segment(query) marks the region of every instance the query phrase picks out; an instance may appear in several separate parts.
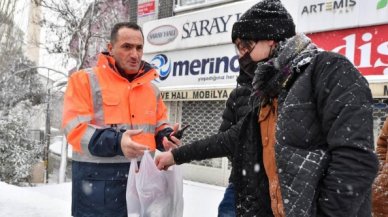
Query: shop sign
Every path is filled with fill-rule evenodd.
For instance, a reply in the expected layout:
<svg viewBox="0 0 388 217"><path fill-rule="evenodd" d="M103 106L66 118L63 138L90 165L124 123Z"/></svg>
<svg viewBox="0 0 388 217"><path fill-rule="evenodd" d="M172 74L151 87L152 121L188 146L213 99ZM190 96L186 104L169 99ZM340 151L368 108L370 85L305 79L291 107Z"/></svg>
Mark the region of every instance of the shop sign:
<svg viewBox="0 0 388 217"><path fill-rule="evenodd" d="M140 3L138 5L138 15L139 17L146 16L152 14L156 13L155 12L155 1L148 1L150 2Z"/></svg>
<svg viewBox="0 0 388 217"><path fill-rule="evenodd" d="M301 13L300 11L301 16L306 15L324 13L324 12L333 13L342 13L350 11L354 7L358 4L356 0L344 0L324 1L315 1L307 0L309 1L305 1L301 2L300 9L301 7Z"/></svg>
<svg viewBox="0 0 388 217"><path fill-rule="evenodd" d="M148 39L163 36L163 34L171 34L173 29L169 29L168 33L159 34L155 34L155 29L159 31L161 27L163 29L167 24L175 27L177 30L172 37L176 37L176 40L165 40L166 43L153 43L153 41L147 41L150 43L145 45L144 53L155 53L163 51L177 50L198 47L211 46L231 43L231 32L233 25L240 17L244 12L257 2L257 0L248 0L244 1L228 4L199 11L148 22L144 23L143 30L144 34Z"/></svg>
<svg viewBox="0 0 388 217"><path fill-rule="evenodd" d="M158 19L158 6L159 0L138 0L137 3L137 8L138 12L137 17L137 24L141 26L142 26L147 22Z"/></svg>
<svg viewBox="0 0 388 217"><path fill-rule="evenodd" d="M228 44L226 45L189 49L182 51L176 51L147 55L149 54L144 55L144 59L152 64L157 70L160 78L155 81L159 87L174 88L209 88L207 87L217 88L217 86L232 86L236 84L236 79L239 73L239 66L238 57L232 44Z"/></svg>
<svg viewBox="0 0 388 217"><path fill-rule="evenodd" d="M308 35L312 40L315 43L320 47L324 49L342 54L348 58L359 70L364 75L388 75L388 24L382 25L368 27L348 29L335 31L316 33Z"/></svg>
<svg viewBox="0 0 388 217"><path fill-rule="evenodd" d="M232 90L232 88L230 89L215 89L197 90L193 90L171 91L162 91L161 94L164 101L194 101L199 100L197 101L212 100L227 100Z"/></svg>
<svg viewBox="0 0 388 217"><path fill-rule="evenodd" d="M155 45L163 45L168 43L174 40L178 35L178 30L175 26L171 25L161 25L163 26L159 26L149 32L147 36L147 40L150 44Z"/></svg>
<svg viewBox="0 0 388 217"><path fill-rule="evenodd" d="M298 6L298 11L296 19L297 32L305 32L305 33L326 31L338 29L345 29L362 26L378 25L387 23L388 19L388 7L385 0L300 0Z"/></svg>

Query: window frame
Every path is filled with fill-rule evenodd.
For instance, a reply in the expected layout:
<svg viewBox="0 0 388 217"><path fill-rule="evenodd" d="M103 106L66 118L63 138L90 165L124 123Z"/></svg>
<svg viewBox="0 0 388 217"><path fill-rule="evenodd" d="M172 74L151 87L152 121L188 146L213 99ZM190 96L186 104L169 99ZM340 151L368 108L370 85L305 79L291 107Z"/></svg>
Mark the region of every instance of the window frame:
<svg viewBox="0 0 388 217"><path fill-rule="evenodd" d="M234 2L236 1L230 0L204 0L205 2L200 3L196 3L189 5L181 5L181 1L183 0L175 0L174 3L174 12L177 13L194 10L198 9L205 8L215 5L229 3Z"/></svg>

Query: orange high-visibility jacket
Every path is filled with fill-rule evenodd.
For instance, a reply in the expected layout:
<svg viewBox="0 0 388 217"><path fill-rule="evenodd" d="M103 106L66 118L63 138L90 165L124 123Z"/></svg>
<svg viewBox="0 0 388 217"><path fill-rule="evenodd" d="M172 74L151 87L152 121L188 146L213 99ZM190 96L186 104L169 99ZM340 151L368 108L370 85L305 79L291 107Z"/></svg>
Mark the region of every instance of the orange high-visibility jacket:
<svg viewBox="0 0 388 217"><path fill-rule="evenodd" d="M101 128L108 128L113 126L119 129L143 129L142 133L131 138L137 142L149 146L150 150L155 150L156 147L155 136L159 130L161 130L167 126L167 110L161 98L159 90L151 81L159 76L155 70L147 65L141 69L139 73L147 72L130 82L111 67L115 65L113 58L107 55L99 54L97 67L76 72L69 78L68 85L64 98L63 122L62 124L68 141L73 147L73 159L77 161L92 162L129 162L122 156L118 156L111 158L92 156L88 149L88 144L96 129Z"/></svg>

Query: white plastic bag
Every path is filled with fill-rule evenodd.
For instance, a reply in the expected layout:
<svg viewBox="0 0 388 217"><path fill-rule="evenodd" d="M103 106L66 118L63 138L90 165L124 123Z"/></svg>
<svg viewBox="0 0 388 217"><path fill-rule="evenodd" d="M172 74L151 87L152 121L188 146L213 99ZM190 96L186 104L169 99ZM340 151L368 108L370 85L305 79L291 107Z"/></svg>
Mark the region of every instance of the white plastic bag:
<svg viewBox="0 0 388 217"><path fill-rule="evenodd" d="M126 193L127 209L128 217L140 217L140 202L138 194L136 187L136 174L138 170L137 158L135 158L131 160L131 163L128 176Z"/></svg>
<svg viewBox="0 0 388 217"><path fill-rule="evenodd" d="M183 199L183 177L182 172L180 166L175 165L170 167L167 171L163 171L163 174L168 184L168 191L170 195L171 198L172 196L172 202L173 206L171 208L171 216L176 217L182 217L183 215L184 200Z"/></svg>
<svg viewBox="0 0 388 217"><path fill-rule="evenodd" d="M173 166L169 171L162 171L158 170L150 153L146 151L142 159L138 173L134 172L134 168L137 168L136 160L132 160L128 178L127 193L127 201L128 217L183 217L183 182L182 175L179 168L177 166Z"/></svg>

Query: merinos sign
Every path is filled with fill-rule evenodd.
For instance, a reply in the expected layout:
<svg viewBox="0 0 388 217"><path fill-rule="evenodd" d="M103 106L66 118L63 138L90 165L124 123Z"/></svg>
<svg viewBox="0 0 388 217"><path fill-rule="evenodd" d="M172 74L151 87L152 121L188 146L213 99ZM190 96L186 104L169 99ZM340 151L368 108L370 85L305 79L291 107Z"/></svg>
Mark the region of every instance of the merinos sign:
<svg viewBox="0 0 388 217"><path fill-rule="evenodd" d="M214 57L199 59L194 59L190 60L186 59L176 61L172 61L166 54L157 54L152 58L151 63L159 70L160 80L166 80L170 76L176 77L179 76L189 76L208 75L225 74L223 73L239 72L238 56L236 55L231 57L227 56Z"/></svg>

